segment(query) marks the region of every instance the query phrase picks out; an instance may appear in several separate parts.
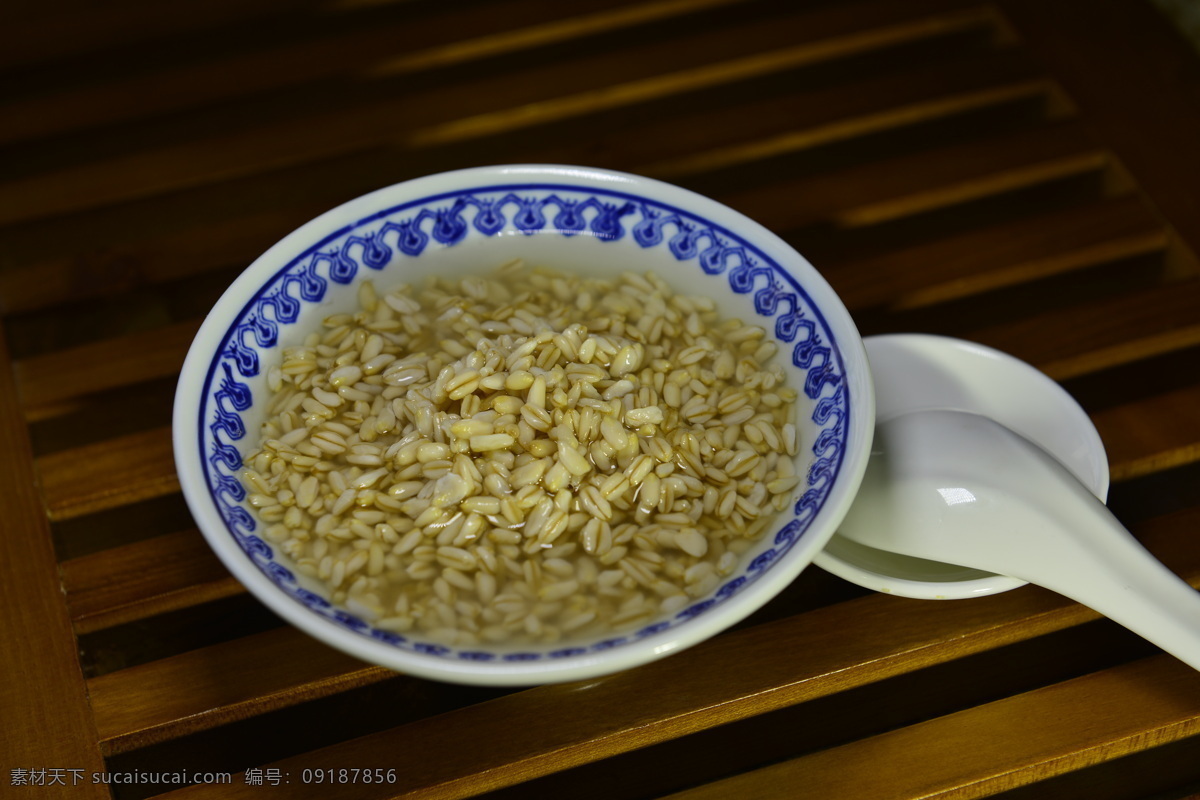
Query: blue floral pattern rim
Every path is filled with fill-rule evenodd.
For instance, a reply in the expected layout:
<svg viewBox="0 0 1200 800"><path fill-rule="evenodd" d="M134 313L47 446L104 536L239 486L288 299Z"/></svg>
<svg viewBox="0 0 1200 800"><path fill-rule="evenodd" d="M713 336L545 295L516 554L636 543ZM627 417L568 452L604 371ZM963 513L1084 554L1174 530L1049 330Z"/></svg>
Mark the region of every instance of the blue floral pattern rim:
<svg viewBox="0 0 1200 800"><path fill-rule="evenodd" d="M202 386L198 433L208 493L236 544L277 588L314 613L342 629L417 654L478 662L547 661L602 651L641 640L681 625L739 594L800 541L826 501L845 458L850 421L850 398L842 355L821 313L795 278L751 242L694 213L648 198L614 190L557 183L494 184L432 195L382 210L333 232L296 255L254 294L227 330ZM726 274L732 292L752 295L757 314L774 320L774 333L780 344L792 344L791 363L804 371L803 392L813 403L812 420L818 431L811 444L812 461L790 519L778 529L770 545L704 599L642 629L583 646L510 652L455 648L380 629L301 586L294 572L276 561L272 546L255 534L257 522L243 504L246 493L237 476L243 461L234 444L249 434L241 415L253 406L252 390L241 379L258 376L262 368L256 348L271 348L279 341L280 326L296 323L304 304L321 302L331 284L350 284L362 267L378 272L401 257L417 258L431 246L453 247L475 232L489 238L509 227L526 235L592 236L610 242L628 238L643 249L665 247L676 260L693 263L707 275Z"/></svg>

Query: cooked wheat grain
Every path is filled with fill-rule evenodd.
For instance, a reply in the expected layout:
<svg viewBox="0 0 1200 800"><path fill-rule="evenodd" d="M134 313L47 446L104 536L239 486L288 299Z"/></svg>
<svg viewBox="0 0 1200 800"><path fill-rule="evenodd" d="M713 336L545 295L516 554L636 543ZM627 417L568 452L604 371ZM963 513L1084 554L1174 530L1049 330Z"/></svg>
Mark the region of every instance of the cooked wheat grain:
<svg viewBox="0 0 1200 800"><path fill-rule="evenodd" d="M283 351L280 363L267 371L271 397L258 450L246 458L247 499L300 572L326 584L331 598L389 630L412 631L449 643L553 641L626 627L681 608L715 589L769 526L770 512L786 508L799 482L792 460L800 448L792 411L795 396L779 367L765 363L777 349L761 327L719 318L711 299L674 294L657 276L626 273L613 282L526 268L514 262L492 277L434 278L379 294L369 280L359 287L359 311L327 317L322 331Z"/></svg>

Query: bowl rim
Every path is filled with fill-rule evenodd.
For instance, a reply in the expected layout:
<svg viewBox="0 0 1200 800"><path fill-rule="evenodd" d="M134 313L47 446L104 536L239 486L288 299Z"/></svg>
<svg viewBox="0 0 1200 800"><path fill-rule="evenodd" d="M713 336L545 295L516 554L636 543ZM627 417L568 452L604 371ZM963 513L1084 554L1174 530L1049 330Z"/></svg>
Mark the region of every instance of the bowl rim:
<svg viewBox="0 0 1200 800"><path fill-rule="evenodd" d="M640 664L699 642L743 619L777 594L815 559L847 511L865 472L874 426L874 391L862 338L847 310L827 282L806 259L775 234L736 211L702 195L662 181L605 169L551 164L518 164L468 168L420 177L387 186L348 201L299 226L254 260L228 287L206 317L192 343L180 373L173 412L173 434L176 464L184 497L199 529L225 566L260 602L301 630L364 661L427 678L488 685L523 685L587 678ZM273 584L238 543L213 502L201 443L204 425L201 420L221 350L255 298L306 254L357 225L410 206L466 191L535 186L625 194L717 223L721 232L750 245L773 264L807 300L832 342L844 379L847 442L828 489L809 526L781 562L760 570L752 584L712 610L670 627L669 635L654 634L604 650L593 650L565 658L534 661L479 661L446 658L404 650L338 626L305 607Z"/></svg>

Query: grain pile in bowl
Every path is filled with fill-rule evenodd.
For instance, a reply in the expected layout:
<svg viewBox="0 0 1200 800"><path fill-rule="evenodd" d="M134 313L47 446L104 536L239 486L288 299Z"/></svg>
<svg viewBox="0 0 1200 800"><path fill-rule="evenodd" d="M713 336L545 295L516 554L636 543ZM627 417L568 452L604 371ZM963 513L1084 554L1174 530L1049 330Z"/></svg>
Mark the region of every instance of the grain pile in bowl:
<svg viewBox="0 0 1200 800"><path fill-rule="evenodd" d="M713 590L788 504L799 481L792 462L798 447L791 390L762 328L719 316L712 299L677 294L652 273L600 280L513 263L486 277L432 278L379 295L371 282L362 283L357 313L333 315L301 345L284 349L281 363L267 374L272 394L259 448L247 457L243 479L269 540L278 543L300 572L324 583L331 599L387 630L419 633L447 645L554 642L637 626L679 610Z"/></svg>

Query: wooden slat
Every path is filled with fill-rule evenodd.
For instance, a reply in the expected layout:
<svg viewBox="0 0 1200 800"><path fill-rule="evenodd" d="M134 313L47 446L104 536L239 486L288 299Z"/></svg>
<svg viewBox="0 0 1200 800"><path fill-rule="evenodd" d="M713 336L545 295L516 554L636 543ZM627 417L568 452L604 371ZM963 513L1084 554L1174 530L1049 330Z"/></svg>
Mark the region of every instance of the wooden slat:
<svg viewBox="0 0 1200 800"><path fill-rule="evenodd" d="M775 188L757 197L772 199L785 192L799 199L786 203L761 203L749 212L762 211L768 224L783 222L774 218L785 208L793 224L819 215L841 221L869 214L899 215L902 206L909 212L927 210L934 204L960 200L966 195L1013 188L1080 170L1095 170L1105 165L1105 156L1089 140L1078 125L1068 124L1032 130L1015 136L966 145L879 164L873 180L856 180L860 175L822 177L810 183ZM29 420L51 417L62 402L98 391L172 374L182 360L197 322L186 322L157 332L151 331L27 359L17 367ZM1164 235L1149 215L1143 213L1136 219L1146 234L1139 237L1128 233L1133 221L1125 218L1110 233L1115 237L1124 232L1125 238L1104 243L1104 252L1157 245ZM1009 264L1006 274L1009 280L1023 272ZM1092 224L1103 229L1107 220L1101 212ZM851 192L826 191L839 185L856 187ZM973 283L986 287L985 276L977 276Z"/></svg>
<svg viewBox="0 0 1200 800"><path fill-rule="evenodd" d="M300 757L288 765L298 768L299 762L341 763L353 753L356 765L395 767L402 783L397 795L461 797L846 689L947 658L997 646L1032 630L1054 631L1087 617L1087 611L1067 612L1068 602L1036 590L1015 595L1019 607L998 610L990 599L981 604L935 604L907 601L901 610L893 598L873 596L710 640L672 658L585 684L543 686ZM190 707L176 716L188 721L214 690L205 683L191 683ZM449 744L466 730L490 745L485 748L453 748ZM126 693L111 703L114 708L130 706L131 698ZM942 636L957 643L952 651L934 644ZM391 797L387 787L378 787L365 797ZM806 654L800 659L778 659L779 652ZM97 717L102 732L120 727ZM248 650L243 657L260 663L257 651ZM188 671L193 680L204 675L199 666ZM422 748L405 747L404 742L422 741ZM126 684L126 692L138 692L139 684ZM222 674L225 685L236 670ZM1039 622L1029 626L1028 616L1036 616ZM445 756L430 760L431 751Z"/></svg>
<svg viewBox="0 0 1200 800"><path fill-rule="evenodd" d="M941 236L930 242L847 263L826 263L825 275L850 309L884 306L897 310L934 304L1139 255L1164 251L1168 243L1168 233L1136 196L1074 206L1064 210L1006 222L954 236Z"/></svg>
<svg viewBox="0 0 1200 800"><path fill-rule="evenodd" d="M46 511L51 520L63 520L179 491L179 483L175 473L170 427L151 430L40 457L37 461Z"/></svg>
<svg viewBox="0 0 1200 800"><path fill-rule="evenodd" d="M395 672L362 663L311 638L290 626L93 678L87 684L103 752L109 755L309 700L393 677Z"/></svg>
<svg viewBox="0 0 1200 800"><path fill-rule="evenodd" d="M783 130L793 130L790 147L824 142L878 130L881 125L906 125L981 107L1015 95L1036 95L1045 89L1034 79L1034 68L1021 51L1007 50L971 55L936 67L924 66L835 87L738 104L735 108L705 109L601 132L592 146L591 159L606 165L664 178L671 178L669 161L690 152L695 169L704 169L714 160L727 161L730 149L748 151L777 142ZM92 255L47 258L44 238L38 237L31 262L18 259L0 272L0 311L11 313L184 277L227 264L248 263L283 233L338 202L345 194L377 187L378 183L344 186L332 176L317 187L329 197L325 200L272 191L269 209L204 223L211 211L197 207L199 200L181 207L173 222L184 227L176 232L120 233L125 228L140 232L146 224L144 209L136 208L61 242L68 248L91 242ZM795 225L807 217L836 218L863 212L863 206L907 197L911 206L916 194L945 196L963 181L947 185L920 178L932 165L913 163L917 177L903 184L894 175L902 165L829 176L800 187ZM575 158L571 144L558 149L541 144L502 156L509 161L568 161ZM457 151L449 147L423 164L424 171L457 165ZM764 202L768 216L777 213L778 204ZM953 161L956 148L948 148L942 158ZM1084 153L1084 133L1080 131L1078 155ZM765 188L769 199L785 189ZM745 195L725 199L738 207ZM673 178L686 178L677 164ZM356 176L364 170L345 170L346 175ZM390 173L393 181L410 175ZM827 196L829 205L816 201ZM93 255L102 246L104 256Z"/></svg>
<svg viewBox="0 0 1200 800"><path fill-rule="evenodd" d="M912 7L943 8L960 4L947 0L923 0L901 4L879 0L803 13L792 20L752 21L711 33L700 34L513 74L479 78L467 84L413 92L408 95L308 119L285 121L193 142L166 144L130 155L0 183L0 223L12 223L219 181L387 144L418 148L495 134L744 81L812 64L991 24L991 11L977 8L922 16ZM671 70L647 76L643 67L648 63L671 64ZM398 107L423 109L420 115L397 114ZM805 31L802 42L796 42L795 30Z"/></svg>
<svg viewBox="0 0 1200 800"><path fill-rule="evenodd" d="M740 104L730 109L697 109L640 125L635 135L615 131L598 138L599 157L606 162L625 164L638 171L672 181L753 159L796 152L805 148L946 117L1024 97L1036 96L1047 91L1043 76L1022 50L1011 47L972 53L935 65L916 63L847 84L841 83Z"/></svg>
<svg viewBox="0 0 1200 800"><path fill-rule="evenodd" d="M1166 232L1135 198L1021 222L896 253L858 264L833 266L829 275L851 308L884 298L909 306L941 299L1165 247ZM926 210L937 200L1021 185L1078 170L1095 170L1105 166L1105 158L1074 124L1037 129L1018 136L960 147L940 154L934 165L929 153L891 161L879 168L882 180L844 182L857 190L829 196L823 189L837 182L825 177L812 185L789 185L762 196L773 198L784 191L799 199L793 203L764 204L757 209L772 218L766 224L783 222L774 218L783 208L797 224L819 213L837 220L886 206L897 215L902 204L910 211ZM59 403L88 394L173 374L182 362L198 320L33 357L16 365L28 419L37 420L53 416ZM937 269L914 270L913 264L935 265ZM1047 238L1056 251L1047 254Z"/></svg>
<svg viewBox="0 0 1200 800"><path fill-rule="evenodd" d="M68 89L0 105L0 144L202 106L211 103L339 76L347 89L361 90L364 76L379 78L415 73L539 46L560 45L576 39L673 18L686 25L687 16L716 7L748 2L744 0L667 0L615 3L610 0L580 0L567 4L535 0L522 0L462 14L460 8L444 9L441 14L367 25L298 41L267 42L251 51L234 55L215 53L211 59L117 77L101 85Z"/></svg>
<svg viewBox="0 0 1200 800"><path fill-rule="evenodd" d="M920 150L903 156L860 164L819 175L792 179L732 194L722 199L762 224L781 231L827 221L842 227L875 224L1075 174L1103 169L1108 157L1078 120L1068 120L995 136Z"/></svg>
<svg viewBox="0 0 1200 800"><path fill-rule="evenodd" d="M1200 384L1192 386L1099 412L1093 418L1107 451L1112 467L1110 471L1113 481L1129 479L1200 461Z"/></svg>
<svg viewBox="0 0 1200 800"><path fill-rule="evenodd" d="M1094 2L1075 0L1047 3L1040 0L999 0L998 4L1019 35L1032 46L1085 115L1101 139L1113 149L1141 187L1194 252L1200 252L1200 194L1193 190L1200 182L1200 150L1192 145L1200 139L1200 115L1194 113L1200 93L1200 74L1194 50L1152 6L1133 2Z"/></svg>
<svg viewBox="0 0 1200 800"><path fill-rule="evenodd" d="M849 34L825 34L818 40L722 62L708 63L696 68L671 72L593 91L569 95L531 106L478 114L417 130L403 140L408 146L421 147L476 138L486 135L523 129L532 125L576 117L602 110L652 101L763 77L819 63L863 54L921 40L988 26L995 19L987 8L968 8L874 28L863 25L865 19L859 18ZM809 26L803 23L799 28L807 32Z"/></svg>
<svg viewBox="0 0 1200 800"><path fill-rule="evenodd" d="M61 565L63 586L76 632L85 633L170 611L201 604L246 591L221 564L198 531L191 530L160 536L69 560Z"/></svg>
<svg viewBox="0 0 1200 800"><path fill-rule="evenodd" d="M1056 380L1062 380L1200 344L1200 281L1190 280L1040 314L1015 322L970 332L968 337L1033 363Z"/></svg>
<svg viewBox="0 0 1200 800"><path fill-rule="evenodd" d="M929 122L1021 100L1045 97L1053 89L1046 81L1035 79L973 90L911 103L894 105L825 123L788 131L775 136L714 148L698 154L682 157L676 156L641 167L640 171L673 180L679 180L690 173L725 169L791 154L808 149L917 124Z"/></svg>
<svg viewBox="0 0 1200 800"><path fill-rule="evenodd" d="M852 688L895 675L1057 631L1098 617L1093 611L1040 588L1029 586L1007 593L960 602L935 603L876 594L720 636L666 659L596 681L536 688L271 764L294 775L307 765L351 763L397 769L397 785L359 786L355 798L454 798L465 797ZM1149 548L1192 584L1200 586L1200 551L1191 543L1178 547L1200 521L1199 508L1151 521L1138 531ZM258 787L235 783L218 794L213 787L195 786L165 795L172 800L214 797L251 798ZM288 787L290 797L322 797L326 787L293 785ZM461 747L463 730L489 747Z"/></svg>
<svg viewBox="0 0 1200 800"><path fill-rule="evenodd" d="M672 800L714 800L732 797L762 799L792 797L798 787L815 797L866 797L890 800L917 798L983 798L1200 733L1200 674L1169 656L1158 656L1008 698L671 795Z"/></svg>
<svg viewBox="0 0 1200 800"><path fill-rule="evenodd" d="M103 769L67 611L58 581L50 532L37 494L30 445L20 416L4 332L0 327L0 454L0 517L3 521L3 533L0 537L0 564L13 567L0 583L0 600L7 612L0 615L0 675L0 707L5 715L0 731L0 745L6 770L57 767L94 771ZM89 785L76 789L80 797L107 798L105 787Z"/></svg>
<svg viewBox="0 0 1200 800"><path fill-rule="evenodd" d="M484 26L490 25L489 35L475 39L459 35L445 47L415 52L394 48L388 57L364 70L365 77L392 77L453 64L556 44L670 19L673 24L686 25L688 15L737 4L746 3L750 0L663 0L659 2L641 1L613 9L611 2L599 3L597 12L584 16L577 13L588 9L584 4L572 3L570 9L576 16L559 20L556 16L553 2L547 3L533 18L536 22L511 31L494 32L499 26L485 18ZM508 5L497 11L497 18L507 23L513 19L526 22L525 9ZM452 13L456 25L461 14L456 11ZM741 16L745 13L737 10L736 15Z"/></svg>
<svg viewBox="0 0 1200 800"><path fill-rule="evenodd" d="M123 47L179 33L194 33L233 23L266 17L273 11L297 12L297 4L292 0L210 0L190 3L184 12L178 4L136 3L75 4L74 8L62 9L63 3L54 3L48 10L45 3L29 3L35 10L16 19L5 19L6 45L0 52L0 69L69 57L102 49ZM309 1L303 5L335 9L345 3Z"/></svg>
<svg viewBox="0 0 1200 800"><path fill-rule="evenodd" d="M57 408L66 401L99 392L178 374L200 321L190 320L185 322L161 327L113 339L101 340L76 347L44 354L17 362L15 369L27 418L32 421L54 416Z"/></svg>
<svg viewBox="0 0 1200 800"><path fill-rule="evenodd" d="M122 293L142 287L190 277L215 269L238 264L246 265L287 232L337 203L335 198L315 203L306 197L277 203L268 210L231 217L226 211L217 221L206 221L207 213L195 208L183 209L174 223L179 229L162 231L152 223L146 230L145 208L132 210L124 219L116 221L87 217L82 230L62 221L58 224L71 230L71 251L66 255L38 252L27 262L13 255L0 271L0 313L9 314L34 311L61 304ZM115 241L103 239L105 235L116 235L114 231L123 231ZM35 240L44 241L35 231Z"/></svg>

